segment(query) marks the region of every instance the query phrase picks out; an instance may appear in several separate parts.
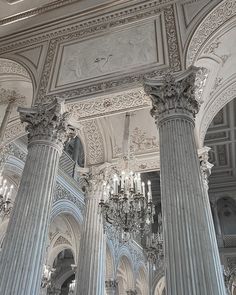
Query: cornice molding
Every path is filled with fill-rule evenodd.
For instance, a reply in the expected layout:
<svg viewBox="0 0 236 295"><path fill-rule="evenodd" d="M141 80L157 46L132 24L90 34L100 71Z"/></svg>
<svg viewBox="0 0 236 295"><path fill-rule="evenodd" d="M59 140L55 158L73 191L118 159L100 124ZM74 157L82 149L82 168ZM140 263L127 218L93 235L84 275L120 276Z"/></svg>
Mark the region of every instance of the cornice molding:
<svg viewBox="0 0 236 295"><path fill-rule="evenodd" d="M34 16L56 9L78 1L79 0L55 0L50 3L46 4L36 8L30 9L26 11L7 17L0 19L0 26L3 25L5 25L9 23L22 20L26 18Z"/></svg>

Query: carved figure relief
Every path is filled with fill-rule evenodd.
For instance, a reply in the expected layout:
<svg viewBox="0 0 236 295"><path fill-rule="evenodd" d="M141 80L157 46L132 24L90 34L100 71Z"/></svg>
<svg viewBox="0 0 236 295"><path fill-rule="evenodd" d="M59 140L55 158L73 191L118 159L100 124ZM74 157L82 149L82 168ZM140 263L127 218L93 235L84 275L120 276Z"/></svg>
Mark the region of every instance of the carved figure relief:
<svg viewBox="0 0 236 295"><path fill-rule="evenodd" d="M109 36L103 36L77 43L70 44L63 47L62 54L62 61L58 79L58 86L90 78L102 76L100 74L107 74L123 70L128 68L152 63L157 61L156 50L155 22L151 22L144 24L115 33Z"/></svg>

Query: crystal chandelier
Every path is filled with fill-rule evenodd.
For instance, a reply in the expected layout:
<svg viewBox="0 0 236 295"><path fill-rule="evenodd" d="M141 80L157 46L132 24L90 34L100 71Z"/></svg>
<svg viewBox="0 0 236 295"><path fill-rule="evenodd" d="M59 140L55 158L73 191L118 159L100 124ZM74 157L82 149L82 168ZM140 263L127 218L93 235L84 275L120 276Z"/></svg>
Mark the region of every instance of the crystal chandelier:
<svg viewBox="0 0 236 295"><path fill-rule="evenodd" d="M10 187L7 185L7 181L5 178L3 181L3 177L0 173L0 214L7 215L9 215L12 209L13 205L13 203L11 199L12 194L14 186L12 184Z"/></svg>
<svg viewBox="0 0 236 295"><path fill-rule="evenodd" d="M51 286L52 275L55 271L55 269L53 268L48 268L45 264L43 267L43 274L41 282L41 287L43 288L47 288Z"/></svg>
<svg viewBox="0 0 236 295"><path fill-rule="evenodd" d="M72 280L72 281L69 286L69 295L70 295L74 294L75 288L75 280Z"/></svg>
<svg viewBox="0 0 236 295"><path fill-rule="evenodd" d="M112 179L108 182L104 182L103 189L103 194L99 204L101 213L105 222L104 223L112 224L121 235L123 240L126 241L133 237L136 233L143 235L150 231L151 225L154 221L153 216L155 213L155 208L152 202L151 182L147 181L147 185L141 181L141 177L140 173L135 173L129 169L129 162L130 158L129 153L129 125L130 115L126 113L125 129L123 142L127 150L122 151L124 155L123 159L125 168L121 173L114 174Z"/></svg>
<svg viewBox="0 0 236 295"><path fill-rule="evenodd" d="M158 216L158 228L157 233L149 233L146 237L146 244L144 248L144 250L146 254L149 261L152 262L153 266L157 265L158 263L159 262L163 260L163 255L164 257L163 250L163 235L162 222L161 213L159 213Z"/></svg>

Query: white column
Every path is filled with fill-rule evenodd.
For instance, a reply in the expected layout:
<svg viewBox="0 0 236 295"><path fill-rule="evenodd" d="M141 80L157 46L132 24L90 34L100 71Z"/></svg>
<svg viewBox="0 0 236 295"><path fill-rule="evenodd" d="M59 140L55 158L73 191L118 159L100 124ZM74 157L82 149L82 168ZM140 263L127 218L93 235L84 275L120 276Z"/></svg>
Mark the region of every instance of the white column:
<svg viewBox="0 0 236 295"><path fill-rule="evenodd" d="M106 295L116 295L116 292L118 284L116 280L106 280L105 283Z"/></svg>
<svg viewBox="0 0 236 295"><path fill-rule="evenodd" d="M104 232L102 218L98 211L99 209L99 203L102 195L103 173L98 167L98 170L94 169L91 173L88 190L86 197L86 207L81 240L78 262L78 270L76 276L76 295L104 295L105 291L105 247Z"/></svg>
<svg viewBox="0 0 236 295"><path fill-rule="evenodd" d="M0 295L35 295L39 294L42 275L42 269L50 215L54 186L58 168L59 158L63 148L63 144L71 130L68 125L67 118L62 112L62 105L56 101L49 105L42 105L32 109L20 109L21 120L28 123L27 129L29 141L28 148L28 153L21 181L9 223L0 259Z"/></svg>
<svg viewBox="0 0 236 295"><path fill-rule="evenodd" d="M153 104L152 114L155 118L159 128L160 140L161 186L164 234L164 244L166 267L166 273L167 295L225 295L225 290L222 272L208 195L201 175L194 134L194 118L199 109L199 105L195 97L195 87L196 69L192 68L177 78L167 74L162 83L154 80L148 80L146 83L146 90L151 96Z"/></svg>

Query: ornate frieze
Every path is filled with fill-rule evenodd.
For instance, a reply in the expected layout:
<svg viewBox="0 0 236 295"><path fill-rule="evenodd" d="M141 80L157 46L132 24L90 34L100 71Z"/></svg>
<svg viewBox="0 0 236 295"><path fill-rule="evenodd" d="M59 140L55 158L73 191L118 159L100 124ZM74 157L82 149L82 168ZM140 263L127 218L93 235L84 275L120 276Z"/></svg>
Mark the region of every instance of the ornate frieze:
<svg viewBox="0 0 236 295"><path fill-rule="evenodd" d="M146 79L145 84L145 90L151 97L153 105L151 112L152 116L154 116L157 121L158 117L160 119L171 113L186 113L195 117L196 113L199 111L200 105L195 96L196 88L195 82L196 80L197 68L192 68L185 73L184 77L175 77L169 73L164 76L164 80L162 84L160 84L154 80L150 80Z"/></svg>
<svg viewBox="0 0 236 295"><path fill-rule="evenodd" d="M96 99L92 98L88 100L79 101L75 103L70 103L66 105L67 111L71 113L74 120L77 121L92 119L106 115L110 115L119 111L126 111L134 109L143 108L147 108L151 106L151 101L149 97L144 92L142 88L137 88L137 89L107 96L103 96Z"/></svg>
<svg viewBox="0 0 236 295"><path fill-rule="evenodd" d="M75 137L75 132L71 125L69 125L69 113L63 113L62 108L62 103L58 101L60 100L56 100L50 104L45 105L39 104L34 109L29 109L19 108L20 115L21 121L27 123L26 130L28 134L29 143L35 140L45 140L53 142L57 144L63 144L70 137Z"/></svg>

